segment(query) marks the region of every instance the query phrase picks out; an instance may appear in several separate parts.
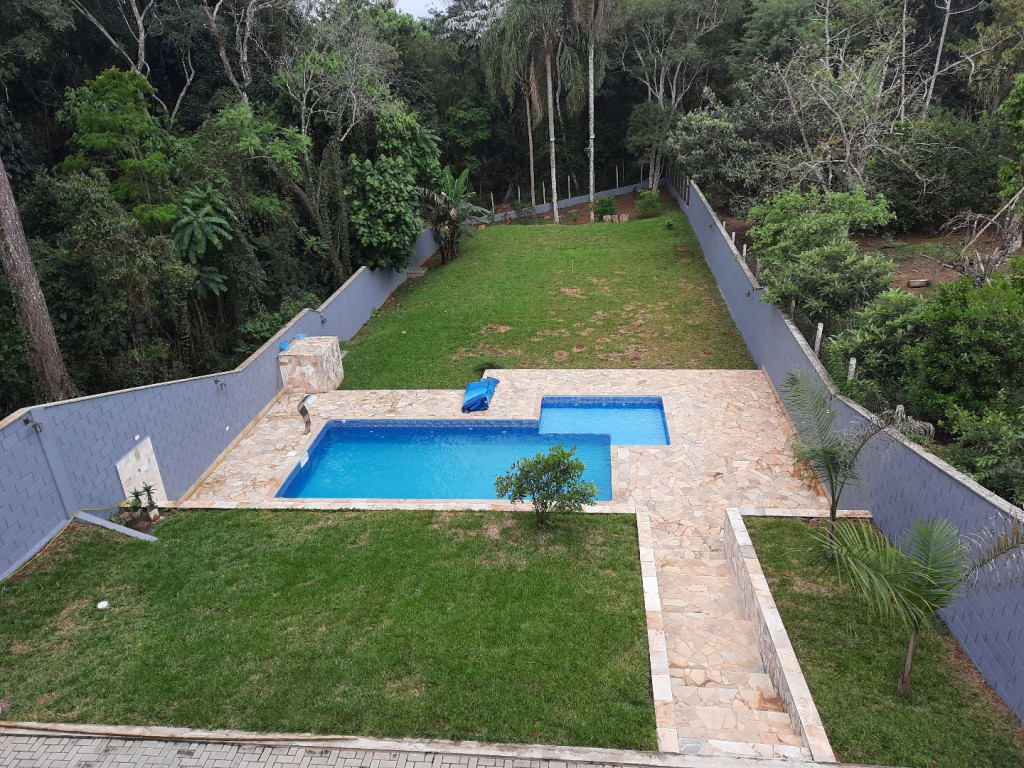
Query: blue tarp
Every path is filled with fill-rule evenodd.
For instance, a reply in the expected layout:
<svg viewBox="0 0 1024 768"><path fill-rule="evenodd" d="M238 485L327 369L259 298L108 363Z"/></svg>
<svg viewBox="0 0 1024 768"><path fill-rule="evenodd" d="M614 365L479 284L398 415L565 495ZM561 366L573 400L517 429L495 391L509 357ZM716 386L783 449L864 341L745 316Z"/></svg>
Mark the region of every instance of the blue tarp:
<svg viewBox="0 0 1024 768"><path fill-rule="evenodd" d="M463 413L487 410L500 380L489 377L470 383L466 388L462 408Z"/></svg>

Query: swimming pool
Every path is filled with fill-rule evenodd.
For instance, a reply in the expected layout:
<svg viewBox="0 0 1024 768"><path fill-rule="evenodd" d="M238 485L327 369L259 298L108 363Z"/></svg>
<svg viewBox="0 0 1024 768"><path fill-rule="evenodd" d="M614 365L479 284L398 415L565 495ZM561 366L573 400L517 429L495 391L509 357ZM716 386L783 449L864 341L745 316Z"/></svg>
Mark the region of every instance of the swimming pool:
<svg viewBox="0 0 1024 768"><path fill-rule="evenodd" d="M585 478L598 485L600 500L611 500L610 440L608 434L540 434L536 420L329 420L310 447L306 459L296 467L278 492L277 497L299 498L484 499L495 499L494 477L505 473L518 459L545 451L558 444L577 448L577 456L586 464Z"/></svg>
<svg viewBox="0 0 1024 768"><path fill-rule="evenodd" d="M559 433L600 433L609 435L611 444L627 446L669 445L669 438L662 398L655 396L546 396L542 398L540 418L540 431Z"/></svg>
<svg viewBox="0 0 1024 768"><path fill-rule="evenodd" d="M612 499L611 445L667 445L669 440L661 397L543 397L539 420L440 419L424 420L329 420L275 495L280 498L387 499L495 499L494 480L522 458L545 452L556 444L576 448L576 455L585 463L584 477L598 486L598 500Z"/></svg>

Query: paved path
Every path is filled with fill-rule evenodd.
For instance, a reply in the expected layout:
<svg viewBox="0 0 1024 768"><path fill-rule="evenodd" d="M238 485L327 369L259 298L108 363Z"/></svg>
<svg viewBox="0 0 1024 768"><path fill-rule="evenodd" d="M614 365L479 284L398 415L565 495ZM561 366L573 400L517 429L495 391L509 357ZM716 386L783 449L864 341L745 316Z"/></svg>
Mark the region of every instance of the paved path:
<svg viewBox="0 0 1024 768"><path fill-rule="evenodd" d="M400 768L769 768L787 764L783 761L716 756L707 757L619 751L564 748L536 748L514 745L489 745L496 748L492 754L486 754L488 748L469 748L469 752L417 749L414 741L392 743L405 749L378 750L280 744L276 746L209 741L187 741L63 736L7 735L0 733L0 768ZM833 768L834 764L802 763L800 768ZM547 753L559 758L538 756Z"/></svg>

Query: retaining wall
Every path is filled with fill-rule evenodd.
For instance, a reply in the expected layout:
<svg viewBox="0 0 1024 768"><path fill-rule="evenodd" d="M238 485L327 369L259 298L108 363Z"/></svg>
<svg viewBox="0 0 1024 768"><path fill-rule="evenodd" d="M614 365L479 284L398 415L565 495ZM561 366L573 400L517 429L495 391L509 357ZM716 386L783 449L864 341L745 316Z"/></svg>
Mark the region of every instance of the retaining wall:
<svg viewBox="0 0 1024 768"><path fill-rule="evenodd" d="M963 533L972 533L994 522L1024 517L1021 510L977 484L969 477L905 439L885 433L866 447L859 468L862 482L843 493L843 508L870 509L876 524L894 541L916 520L939 516L950 520ZM729 309L757 365L765 371L778 392L783 385L787 374L792 368L802 368L835 391L830 378L796 327L773 305L760 300L761 289L698 187L676 171L665 182L690 222ZM1024 718L1024 586L999 587L983 584L966 592L942 614L957 640L991 685L1018 716ZM836 400L837 427L848 427L870 418L870 413L852 401L841 397Z"/></svg>
<svg viewBox="0 0 1024 768"><path fill-rule="evenodd" d="M62 527L76 510L102 508L118 503L124 497L115 463L145 437L150 436L168 497L175 500L186 493L236 437L271 403L280 388L277 357L280 341L293 339L297 334L336 336L345 341L355 335L372 313L408 277L405 272L361 268L316 310L305 309L235 370L25 408L0 421L0 580L16 570ZM432 233L426 230L415 243L410 268L419 267L437 250Z"/></svg>

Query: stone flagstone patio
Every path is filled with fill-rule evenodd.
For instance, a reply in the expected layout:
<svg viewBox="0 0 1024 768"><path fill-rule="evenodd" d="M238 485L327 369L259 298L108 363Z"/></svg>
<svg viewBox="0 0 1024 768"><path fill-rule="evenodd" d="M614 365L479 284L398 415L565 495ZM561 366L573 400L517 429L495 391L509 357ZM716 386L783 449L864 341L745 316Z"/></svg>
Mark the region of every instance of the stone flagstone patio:
<svg viewBox="0 0 1024 768"><path fill-rule="evenodd" d="M543 395L661 395L672 441L668 447L612 447L613 500L596 504L592 511L636 514L651 656L652 680L660 750L689 754L810 759L809 747L796 731L762 663L752 626L743 609L739 587L725 557L723 538L727 507L817 511L827 507L826 499L800 479L787 444L793 430L765 375L759 371L582 370L488 370L501 381L489 412L462 415L460 391L336 391L320 395L310 410L314 429L306 437L295 406L302 395L285 394L180 506L200 508L452 508L509 508L502 501L332 500L274 500L274 494L328 418L537 418Z"/></svg>

